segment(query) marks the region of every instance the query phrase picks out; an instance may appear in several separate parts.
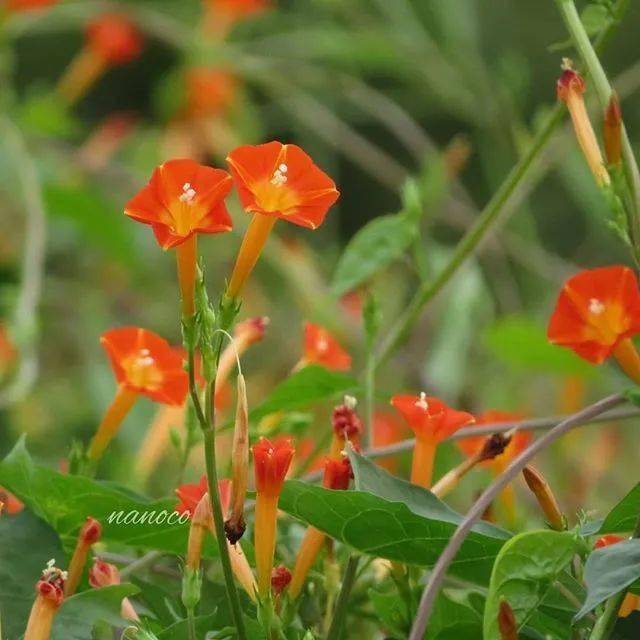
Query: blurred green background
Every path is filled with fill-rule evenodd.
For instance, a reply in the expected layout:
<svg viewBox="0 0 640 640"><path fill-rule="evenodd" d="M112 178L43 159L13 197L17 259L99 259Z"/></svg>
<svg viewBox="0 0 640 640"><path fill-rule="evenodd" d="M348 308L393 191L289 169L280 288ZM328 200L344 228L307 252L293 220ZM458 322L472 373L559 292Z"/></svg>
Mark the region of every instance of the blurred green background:
<svg viewBox="0 0 640 640"><path fill-rule="evenodd" d="M154 166L192 147L204 162L224 167L224 157L236 144L276 140L299 143L335 180L343 194L321 229L314 233L282 223L252 279L242 315L267 315L272 319L266 339L246 357L250 402L259 402L301 357L303 320L319 321L336 334L354 356L354 374L362 375L363 339L360 320L330 289L338 258L346 243L369 219L400 210L402 186L410 175L418 178L422 208L422 236L407 255L367 283L382 305L384 333L403 308L421 278L431 278L515 163L553 103L562 56L574 56L552 0L308 0L273 2L268 9L238 21L222 38L202 30L203 3L198 0L146 0L135 2L64 1L43 12L13 15L3 23L0 141L0 318L17 353L6 347L0 396L0 454L6 453L23 431L37 456L55 466L66 456L72 438L88 439L113 393L114 382L97 338L106 329L128 323L147 327L178 343L180 336L174 257L159 250L149 229L124 218L123 205L147 181ZM472 412L495 407L541 417L570 411L625 384L612 365L591 369L561 350L545 346L546 322L563 279L580 268L628 261L625 248L608 225L607 211L568 126L556 134L504 223L422 317L408 343L379 374L377 393L382 408L392 393L424 389ZM638 425L630 421L608 429L586 429L555 447L541 463L561 489L569 509L609 505L629 489L625 470L636 461L636 447L624 445ZM85 25L97 16L115 10L130 16L144 36L144 52L129 64L108 69L76 104L65 104L55 86L83 45ZM620 95L624 115L633 143L640 128L639 6L633 4L602 55L604 64ZM228 106L201 118L190 112L186 79L191 69L203 67L231 72L237 82ZM155 407L141 401L105 461L113 478L128 479ZM247 217L233 201L234 233L201 240L211 292L218 291L229 273ZM586 23L594 34L609 20L609 3L582 3ZM326 430L326 407L310 411L313 434ZM155 473L149 482L153 493L170 492L167 473ZM463 507L478 487L478 475L453 500ZM451 447L438 460L443 471L458 456ZM113 114L127 115L122 128L113 127ZM442 165L449 168L454 179L442 180ZM593 118L599 130L600 113L594 104ZM165 464L176 464L169 449ZM576 470L569 481L566 466Z"/></svg>

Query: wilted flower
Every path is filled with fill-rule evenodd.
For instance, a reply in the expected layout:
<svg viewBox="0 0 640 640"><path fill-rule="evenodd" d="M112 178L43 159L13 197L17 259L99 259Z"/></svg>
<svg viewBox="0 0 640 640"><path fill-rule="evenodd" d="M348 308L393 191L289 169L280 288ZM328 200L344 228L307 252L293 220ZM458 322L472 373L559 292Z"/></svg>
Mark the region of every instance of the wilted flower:
<svg viewBox="0 0 640 640"><path fill-rule="evenodd" d="M155 169L148 184L129 201L125 208L125 214L138 221L151 226L159 245L164 249L176 248L178 276L182 298L183 314L189 317L196 311L194 301L197 249L196 238L199 233L220 233L232 230L232 222L224 202L232 186L231 178L226 171L201 165L190 159L169 160Z"/></svg>
<svg viewBox="0 0 640 640"><path fill-rule="evenodd" d="M612 266L582 271L569 279L564 285L549 323L548 338L551 343L567 347L592 364L600 364L612 354L626 373L635 382L640 383L640 358L630 338L640 331L640 293L636 276L630 268L622 266Z"/></svg>
<svg viewBox="0 0 640 640"><path fill-rule="evenodd" d="M396 395L391 399L391 403L403 417L416 436L416 441L413 454L411 481L424 487L429 487L431 483L436 450L438 443L447 438L464 426L474 423L474 417L468 413L452 409L439 399L432 397L427 397L425 393L417 395Z"/></svg>
<svg viewBox="0 0 640 640"><path fill-rule="evenodd" d="M253 446L256 495L255 523L254 528L255 536L254 541L259 593L264 597L269 596L271 575L275 551L277 510L279 496L295 450L290 439L286 438L280 438L272 442L262 437L259 442Z"/></svg>
<svg viewBox="0 0 640 640"><path fill-rule="evenodd" d="M351 368L351 357L347 351L343 348L327 329L317 324L306 322L304 326L304 356L301 364L318 364L330 370L343 371Z"/></svg>
<svg viewBox="0 0 640 640"><path fill-rule="evenodd" d="M254 214L243 240L226 293L229 298L236 298L254 267L276 219L281 218L298 225L314 229L321 225L329 208L337 199L339 195L334 182L314 164L310 157L299 146L275 142L254 146L241 146L230 153L227 159L242 205L248 213Z"/></svg>
<svg viewBox="0 0 640 640"><path fill-rule="evenodd" d="M67 576L66 573L55 567L55 560L50 560L42 573L41 579L36 583L36 598L31 610L23 640L49 640L54 618L64 599L64 589Z"/></svg>
<svg viewBox="0 0 640 640"><path fill-rule="evenodd" d="M183 359L180 351L171 347L166 341L156 334L141 328L127 327L106 331L101 338L101 342L106 351L119 386L114 400L105 415L90 445L88 452L89 458L95 460L99 459L137 399L139 395L144 395L155 401L171 405L182 405L188 391L188 382L187 375L183 367Z"/></svg>

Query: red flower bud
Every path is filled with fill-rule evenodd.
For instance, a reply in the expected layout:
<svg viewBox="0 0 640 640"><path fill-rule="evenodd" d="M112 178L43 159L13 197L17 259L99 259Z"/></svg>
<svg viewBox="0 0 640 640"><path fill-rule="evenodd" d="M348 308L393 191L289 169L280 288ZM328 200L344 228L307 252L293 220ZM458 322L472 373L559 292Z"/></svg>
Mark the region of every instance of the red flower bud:
<svg viewBox="0 0 640 640"><path fill-rule="evenodd" d="M88 517L80 532L80 538L82 539L83 543L89 546L94 544L99 541L102 532L102 528L99 522L91 517Z"/></svg>
<svg viewBox="0 0 640 640"><path fill-rule="evenodd" d="M126 16L118 14L105 14L92 21L88 26L86 34L88 46L107 62L113 65L123 65L133 60L139 56L143 48L143 39L138 29Z"/></svg>
<svg viewBox="0 0 640 640"><path fill-rule="evenodd" d="M271 577L271 587L274 595L279 595L287 588L291 581L292 575L290 571L283 565L280 565L272 570Z"/></svg>
<svg viewBox="0 0 640 640"><path fill-rule="evenodd" d="M358 439L363 429L362 423L355 410L355 403L345 398L345 403L335 408L332 417L332 426L335 434L340 437L350 440L354 439Z"/></svg>
<svg viewBox="0 0 640 640"><path fill-rule="evenodd" d="M350 482L353 477L353 471L349 459L343 456L342 460L327 459L325 464L323 480L323 486L329 489L338 490L347 490Z"/></svg>
<svg viewBox="0 0 640 640"><path fill-rule="evenodd" d="M119 571L115 565L107 563L100 559L96 558L92 567L89 572L89 583L92 588L100 588L108 586L120 584L120 576Z"/></svg>
<svg viewBox="0 0 640 640"><path fill-rule="evenodd" d="M565 69L557 82L556 87L557 95L558 99L566 102L570 93L581 95L585 92L586 87L584 79L577 72L572 69Z"/></svg>
<svg viewBox="0 0 640 640"><path fill-rule="evenodd" d="M262 437L257 445L253 445L256 491L260 494L275 496L279 495L295 451L291 439L282 437L272 442Z"/></svg>

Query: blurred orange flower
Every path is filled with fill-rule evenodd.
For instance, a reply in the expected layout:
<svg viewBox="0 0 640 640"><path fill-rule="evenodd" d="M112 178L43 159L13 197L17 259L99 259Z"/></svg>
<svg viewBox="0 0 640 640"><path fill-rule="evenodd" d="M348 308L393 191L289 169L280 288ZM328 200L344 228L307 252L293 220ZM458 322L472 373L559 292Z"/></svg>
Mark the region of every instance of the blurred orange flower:
<svg viewBox="0 0 640 640"><path fill-rule="evenodd" d="M60 0L7 0L6 4L6 8L8 11L21 12L31 11L43 9L55 4Z"/></svg>
<svg viewBox="0 0 640 640"><path fill-rule="evenodd" d="M298 225L313 229L321 225L329 208L335 203L339 195L333 180L317 167L309 156L298 146L275 141L256 146L247 145L237 148L228 155L227 159L242 205L247 212L255 214L245 235L226 294L231 298L237 297L244 283L258 260L261 251L276 220L281 218Z"/></svg>
<svg viewBox="0 0 640 640"><path fill-rule="evenodd" d="M583 271L570 278L564 285L549 323L548 338L551 343L567 347L592 364L599 364L613 354L626 373L636 382L640 382L640 359L630 338L640 331L640 293L636 276L630 268L622 266L612 266Z"/></svg>
<svg viewBox="0 0 640 640"><path fill-rule="evenodd" d="M174 159L161 165L155 169L148 184L129 201L125 208L125 214L135 220L151 226L159 245L164 249L177 248L178 275L182 296L184 315L191 316L194 312L194 296L197 252L196 237L198 233L220 233L232 230L232 223L224 201L232 186L231 178L226 171L201 165L190 159Z"/></svg>
<svg viewBox="0 0 640 640"><path fill-rule="evenodd" d="M374 413L373 430L373 444L374 448L384 447L401 441L408 436L408 430L406 426L397 415L389 411L377 411ZM389 456L377 459L377 464L392 473L396 472L398 466L397 461L397 456Z"/></svg>
<svg viewBox="0 0 640 640"><path fill-rule="evenodd" d="M352 361L350 355L338 342L327 329L317 324L305 322L304 327L304 364L317 364L331 370L341 371L350 369Z"/></svg>
<svg viewBox="0 0 640 640"><path fill-rule="evenodd" d="M21 512L24 508L24 504L10 492L0 486L0 502L4 505L0 509L0 513L6 513L9 515L13 515Z"/></svg>
<svg viewBox="0 0 640 640"><path fill-rule="evenodd" d="M10 336L8 329L4 324L0 323L0 378L2 378L12 367L17 357L17 351Z"/></svg>
<svg viewBox="0 0 640 640"><path fill-rule="evenodd" d="M110 65L125 65L139 56L143 48L143 38L138 29L126 15L117 13L107 13L96 18L88 24L86 32L87 45L92 51Z"/></svg>
<svg viewBox="0 0 640 640"><path fill-rule="evenodd" d="M268 0L205 0L205 29L208 33L216 35L220 38L224 38L235 23L263 12L270 8L273 4Z"/></svg>
<svg viewBox="0 0 640 640"><path fill-rule="evenodd" d="M205 67L195 67L186 72L186 107L187 113L190 117L199 118L218 115L223 113L231 106L236 95L238 83L234 75L227 71L220 69Z"/></svg>
<svg viewBox="0 0 640 640"><path fill-rule="evenodd" d="M432 397L427 397L424 392L419 395L396 395L391 400L391 404L398 410L414 433L416 437L412 463L411 481L424 487L430 487L436 450L438 443L450 436L462 427L474 423L474 417L468 413L452 409L439 399Z"/></svg>
<svg viewBox="0 0 640 640"><path fill-rule="evenodd" d="M175 511L181 514L185 513L192 517L198 504L208 491L207 476L203 474L198 483L186 483L177 488L174 492L180 501L175 507ZM227 479L220 479L218 485L223 515L228 511L231 493L231 481Z"/></svg>

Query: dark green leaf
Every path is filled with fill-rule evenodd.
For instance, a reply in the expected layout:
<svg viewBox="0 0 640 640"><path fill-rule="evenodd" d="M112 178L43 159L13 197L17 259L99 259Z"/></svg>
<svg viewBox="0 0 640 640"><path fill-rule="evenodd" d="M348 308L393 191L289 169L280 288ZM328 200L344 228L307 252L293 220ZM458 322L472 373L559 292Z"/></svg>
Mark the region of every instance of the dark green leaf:
<svg viewBox="0 0 640 640"><path fill-rule="evenodd" d="M250 418L254 422L267 415L280 411L300 409L319 401L326 400L354 391L358 385L356 379L341 373L330 371L318 365L310 365L291 375L275 388L262 404L251 411Z"/></svg>
<svg viewBox="0 0 640 640"><path fill-rule="evenodd" d="M401 257L416 236L417 230L416 224L401 214L378 217L366 224L351 240L344 251L335 272L332 285L332 289L335 295L339 296L357 287L394 261Z"/></svg>
<svg viewBox="0 0 640 640"><path fill-rule="evenodd" d="M584 579L587 589L587 597L583 606L577 614L576 619L580 618L610 597L628 587L640 577L640 539L631 539L594 550L588 557L584 571Z"/></svg>
<svg viewBox="0 0 640 640"><path fill-rule="evenodd" d="M25 447L23 438L0 464L0 484L15 494L42 519L54 528L67 548L73 547L80 526L89 515L98 519L103 527L102 540L108 542L117 542L144 549L154 549L175 554L185 554L189 528L187 524L152 523L148 521L152 514L156 517L165 512L164 516L172 514L176 503L175 499L151 501L103 482L84 477L61 474L51 469L35 465ZM124 521L124 515L134 513L146 515L148 520L136 523ZM208 556L215 556L215 544L207 538L205 549ZM121 511L123 515L119 522L116 517Z"/></svg>
<svg viewBox="0 0 640 640"><path fill-rule="evenodd" d="M52 640L86 640L92 637L91 633L93 628L97 623L102 622L121 627L126 625L120 614L122 599L138 593L137 587L129 584L123 584L85 591L66 599L56 616L51 636Z"/></svg>
<svg viewBox="0 0 640 640"><path fill-rule="evenodd" d="M287 481L279 505L286 512L323 531L332 537L366 554L415 565L430 567L435 563L462 517L428 491L392 476L361 456L350 452L359 491L333 491L298 481ZM472 531L452 564L451 571L467 580L483 584L487 583L495 556L509 533L486 523L479 523Z"/></svg>
<svg viewBox="0 0 640 640"><path fill-rule="evenodd" d="M484 603L484 597L477 592L466 590L443 590L435 602L434 608L424 640L476 640L482 636L482 614Z"/></svg>
<svg viewBox="0 0 640 640"><path fill-rule="evenodd" d="M29 613L35 596L35 585L48 561L52 558L62 561L64 556L59 540L52 528L25 509L20 514L13 516L1 516L0 521L0 618L2 622L3 639L14 640L24 632Z"/></svg>
<svg viewBox="0 0 640 640"><path fill-rule="evenodd" d="M640 483L637 483L609 513L606 517L599 530L600 534L632 531L635 527L640 511Z"/></svg>
<svg viewBox="0 0 640 640"><path fill-rule="evenodd" d="M547 530L522 533L514 537L504 545L496 559L491 578L484 615L483 640L500 640L500 633L498 627L498 615L500 602L503 598L507 600L513 609L519 628L525 626L533 614L547 598L555 582L574 555L578 547L577 537L572 533L551 531Z"/></svg>

